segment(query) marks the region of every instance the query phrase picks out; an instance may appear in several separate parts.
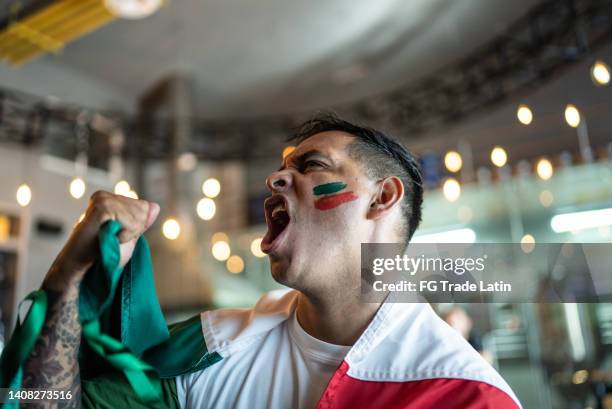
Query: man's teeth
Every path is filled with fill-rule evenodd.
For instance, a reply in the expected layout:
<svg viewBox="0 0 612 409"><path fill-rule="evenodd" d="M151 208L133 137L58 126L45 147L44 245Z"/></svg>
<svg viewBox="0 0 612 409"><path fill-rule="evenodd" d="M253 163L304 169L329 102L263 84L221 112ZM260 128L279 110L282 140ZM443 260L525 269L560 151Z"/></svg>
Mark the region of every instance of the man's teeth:
<svg viewBox="0 0 612 409"><path fill-rule="evenodd" d="M275 218L280 212L284 212L286 211L282 208L278 207L274 209L271 214L272 218Z"/></svg>

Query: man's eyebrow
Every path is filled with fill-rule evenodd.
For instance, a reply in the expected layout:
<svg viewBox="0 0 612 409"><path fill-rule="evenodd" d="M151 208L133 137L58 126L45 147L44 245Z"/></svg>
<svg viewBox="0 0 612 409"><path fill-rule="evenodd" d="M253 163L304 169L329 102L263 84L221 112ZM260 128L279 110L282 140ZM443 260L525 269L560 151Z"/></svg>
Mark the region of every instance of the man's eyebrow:
<svg viewBox="0 0 612 409"><path fill-rule="evenodd" d="M285 169L286 165L286 160L290 158L291 157L295 163L302 163L314 156L321 156L325 158L328 158L325 154L320 151L316 149L312 149L303 153L298 156L295 156L291 154L287 156L280 168L279 167L278 171L281 171Z"/></svg>

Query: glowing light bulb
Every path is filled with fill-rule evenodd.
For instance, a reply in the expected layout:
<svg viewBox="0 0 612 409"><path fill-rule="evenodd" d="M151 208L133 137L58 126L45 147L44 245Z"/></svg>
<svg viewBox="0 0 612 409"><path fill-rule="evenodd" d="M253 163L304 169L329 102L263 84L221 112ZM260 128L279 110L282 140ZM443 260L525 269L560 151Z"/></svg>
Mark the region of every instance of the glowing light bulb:
<svg viewBox="0 0 612 409"><path fill-rule="evenodd" d="M491 153L490 157L493 164L498 167L503 167L507 162L507 155L506 151L502 147L496 146L496 148L495 146L491 152Z"/></svg>
<svg viewBox="0 0 612 409"><path fill-rule="evenodd" d="M289 145L291 146L288 146L283 149L282 156L283 159L287 157L289 155L294 151L295 151L296 148L297 147Z"/></svg>
<svg viewBox="0 0 612 409"><path fill-rule="evenodd" d="M217 232L213 234L211 238L211 241L213 244L217 242L218 241L222 241L229 242L229 238L228 235L223 232Z"/></svg>
<svg viewBox="0 0 612 409"><path fill-rule="evenodd" d="M72 197L76 199L80 199L84 194L86 189L86 185L82 178L76 177L71 182L69 188L70 193Z"/></svg>
<svg viewBox="0 0 612 409"><path fill-rule="evenodd" d="M531 110L527 105L523 104L520 104L517 110L517 117L520 123L527 125L531 124L533 120L533 114Z"/></svg>
<svg viewBox="0 0 612 409"><path fill-rule="evenodd" d="M565 119L568 125L574 128L577 128L580 124L581 120L581 116L579 111L578 110L574 105L570 104L568 104L565 109Z"/></svg>
<svg viewBox="0 0 612 409"><path fill-rule="evenodd" d="M196 210L199 217L204 220L211 220L215 216L216 210L216 205L213 199L207 198L202 198L197 204Z"/></svg>
<svg viewBox="0 0 612 409"><path fill-rule="evenodd" d="M184 172L188 172L194 170L197 165L197 156L193 153L189 152L185 152L178 157L177 161L177 165L178 169Z"/></svg>
<svg viewBox="0 0 612 409"><path fill-rule="evenodd" d="M454 151L450 151L448 152L447 152L444 158L445 167L451 172L458 172L462 167L462 158L460 154L458 152Z"/></svg>
<svg viewBox="0 0 612 409"><path fill-rule="evenodd" d="M530 234L525 234L521 239L520 243L522 251L526 253L531 253L535 247L535 238Z"/></svg>
<svg viewBox="0 0 612 409"><path fill-rule="evenodd" d="M118 195L121 195L126 196L130 193L131 188L130 184L125 180L120 180L122 181L117 182L114 188L114 193Z"/></svg>
<svg viewBox="0 0 612 409"><path fill-rule="evenodd" d="M554 172L552 164L548 159L542 159L540 160L539 160L536 166L536 171L539 177L544 180L548 180L552 177Z"/></svg>
<svg viewBox="0 0 612 409"><path fill-rule="evenodd" d="M549 190L544 190L540 192L539 196L539 200L543 207L549 207L553 204L554 198L554 197L551 191Z"/></svg>
<svg viewBox="0 0 612 409"><path fill-rule="evenodd" d="M139 199L138 195L134 190L130 190L125 196L134 199Z"/></svg>
<svg viewBox="0 0 612 409"><path fill-rule="evenodd" d="M224 261L228 259L230 257L231 251L229 244L225 241L218 241L213 244L212 249L212 254L215 259L219 261Z"/></svg>
<svg viewBox="0 0 612 409"><path fill-rule="evenodd" d="M221 188L220 182L217 179L213 178L209 178L203 183L202 188L202 193L209 198L214 198L218 196L220 192Z"/></svg>
<svg viewBox="0 0 612 409"><path fill-rule="evenodd" d="M609 84L611 76L610 72L610 68L607 64L602 61L597 60L591 68L591 77L595 85L602 86Z"/></svg>
<svg viewBox="0 0 612 409"><path fill-rule="evenodd" d="M452 178L449 178L444 182L443 187L443 193L445 197L449 202L453 202L457 200L460 196L461 192L461 187L458 181Z"/></svg>
<svg viewBox="0 0 612 409"><path fill-rule="evenodd" d="M104 0L104 4L108 11L117 16L127 19L140 19L149 16L157 11L164 4L163 0Z"/></svg>
<svg viewBox="0 0 612 409"><path fill-rule="evenodd" d="M163 223L162 228L162 232L165 237L170 240L174 240L178 238L181 232L181 227L178 221L173 218L169 218Z"/></svg>
<svg viewBox="0 0 612 409"><path fill-rule="evenodd" d="M261 246L262 238L255 238L251 243L250 248L253 255L259 258L265 257L267 255L261 251Z"/></svg>
<svg viewBox="0 0 612 409"><path fill-rule="evenodd" d="M32 192L29 186L29 185L24 183L19 186L16 192L16 199L19 205L23 207L26 207L31 201L32 196Z"/></svg>
<svg viewBox="0 0 612 409"><path fill-rule="evenodd" d="M226 266L229 272L236 274L241 273L244 269L245 264L243 260L240 256L236 255L233 255L227 259Z"/></svg>

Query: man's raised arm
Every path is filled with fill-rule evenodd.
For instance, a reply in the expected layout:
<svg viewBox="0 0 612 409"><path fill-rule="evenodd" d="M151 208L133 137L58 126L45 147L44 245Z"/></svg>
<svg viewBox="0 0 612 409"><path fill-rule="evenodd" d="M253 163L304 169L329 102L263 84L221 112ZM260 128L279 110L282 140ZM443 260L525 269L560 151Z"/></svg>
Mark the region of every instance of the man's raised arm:
<svg viewBox="0 0 612 409"><path fill-rule="evenodd" d="M24 365L22 388L54 389L70 392L72 399L54 402L53 408L80 408L81 396L81 385L79 373L78 356L81 337L81 328L78 313L79 286L85 274L94 263L98 255L98 233L102 224L109 220L118 220L123 228L118 235L121 246L121 266L125 265L131 256L138 238L152 224L160 211L157 204L141 200L136 200L106 192L96 192L91 198L84 219L77 225L66 244L54 262L46 276L41 287L47 293L48 307L44 325L32 352Z"/></svg>

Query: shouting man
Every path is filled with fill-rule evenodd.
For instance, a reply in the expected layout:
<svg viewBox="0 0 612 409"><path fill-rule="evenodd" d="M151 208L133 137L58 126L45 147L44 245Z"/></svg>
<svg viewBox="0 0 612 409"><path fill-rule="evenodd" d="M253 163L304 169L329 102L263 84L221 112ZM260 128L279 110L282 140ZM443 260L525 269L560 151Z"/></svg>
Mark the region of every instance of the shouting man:
<svg viewBox="0 0 612 409"><path fill-rule="evenodd" d="M164 380L164 406L186 408L352 408L420 409L429 408L515 409L521 407L515 395L498 373L455 331L437 317L428 304L365 303L360 300L360 243L408 243L420 223L423 188L418 162L403 146L377 130L353 124L332 116L321 116L304 124L295 138L299 145L265 181L271 194L264 204L268 230L260 247L269 256L273 278L294 290L267 294L251 309L227 309L204 312L200 317L202 335L208 352L216 357L198 370ZM120 220L121 264L128 262L136 239L152 225L160 210L156 204L100 192L93 195L84 220L78 225L41 285L49 297L49 309L41 335L24 368L24 387L71 389L75 398L65 406L134 407L140 404L118 374L107 382L80 380L78 359L81 329L77 308L80 281L97 259L97 233L107 220Z"/></svg>

